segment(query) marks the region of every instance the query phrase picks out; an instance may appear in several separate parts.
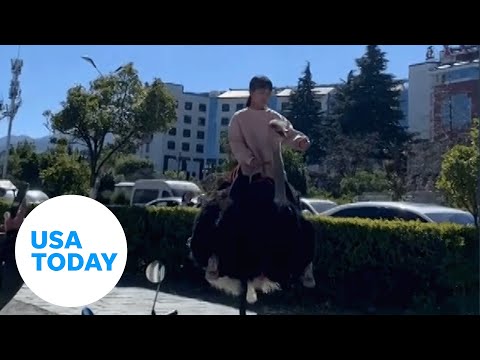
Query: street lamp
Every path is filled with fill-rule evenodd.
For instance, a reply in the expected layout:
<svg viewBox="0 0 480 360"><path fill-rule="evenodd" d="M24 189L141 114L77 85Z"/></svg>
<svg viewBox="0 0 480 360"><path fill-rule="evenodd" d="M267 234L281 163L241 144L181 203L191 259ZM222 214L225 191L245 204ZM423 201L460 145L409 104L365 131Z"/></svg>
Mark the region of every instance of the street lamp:
<svg viewBox="0 0 480 360"><path fill-rule="evenodd" d="M92 58L88 56L81 56L82 59L91 64L100 75L101 76L103 77L103 73L99 70L96 64Z"/></svg>
<svg viewBox="0 0 480 360"><path fill-rule="evenodd" d="M103 77L104 76L102 72L100 71L95 62L91 57L84 55L85 56L81 56L81 58L90 64L99 74L99 75ZM123 64L122 66L119 66L114 72L114 73L118 73L120 71L124 68Z"/></svg>

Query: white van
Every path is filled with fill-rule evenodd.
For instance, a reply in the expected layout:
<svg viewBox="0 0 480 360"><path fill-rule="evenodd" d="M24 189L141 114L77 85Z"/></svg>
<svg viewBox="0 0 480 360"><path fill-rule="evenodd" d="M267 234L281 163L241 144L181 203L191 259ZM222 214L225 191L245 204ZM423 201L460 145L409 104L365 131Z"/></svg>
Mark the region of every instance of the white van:
<svg viewBox="0 0 480 360"><path fill-rule="evenodd" d="M201 190L195 183L187 181L164 180L156 179L146 179L144 180L137 180L133 188L130 203L133 206L142 206L151 201L161 198L182 198L185 193L192 192L194 197L201 194Z"/></svg>
<svg viewBox="0 0 480 360"><path fill-rule="evenodd" d="M136 182L120 182L116 184L115 185L114 192L112 196L114 197L120 195L118 194L123 193L126 198L127 199L131 199L132 191L134 187L135 183Z"/></svg>

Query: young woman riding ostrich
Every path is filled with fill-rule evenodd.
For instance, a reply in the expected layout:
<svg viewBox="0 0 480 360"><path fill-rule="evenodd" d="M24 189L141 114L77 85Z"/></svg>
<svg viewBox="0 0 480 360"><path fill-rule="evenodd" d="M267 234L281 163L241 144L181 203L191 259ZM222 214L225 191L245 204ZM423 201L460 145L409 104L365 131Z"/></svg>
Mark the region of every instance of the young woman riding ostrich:
<svg viewBox="0 0 480 360"><path fill-rule="evenodd" d="M299 276L304 286L310 288L315 287L312 264L314 241L313 227L301 215L297 196L286 179L281 152L282 143L298 151L306 151L310 145L308 137L293 128L288 119L267 107L273 88L272 82L267 78L262 76L252 78L249 86L250 94L246 108L235 113L229 125L228 134L229 143L232 153L238 164L235 177L230 187L219 192L217 198L205 206L196 222L190 244L194 259L202 266L206 267L206 278L209 283L232 293L237 293L222 286L222 278L249 278L252 293L256 289L266 292L276 289L274 282L286 281L289 275ZM256 300L256 294L250 294L251 303Z"/></svg>

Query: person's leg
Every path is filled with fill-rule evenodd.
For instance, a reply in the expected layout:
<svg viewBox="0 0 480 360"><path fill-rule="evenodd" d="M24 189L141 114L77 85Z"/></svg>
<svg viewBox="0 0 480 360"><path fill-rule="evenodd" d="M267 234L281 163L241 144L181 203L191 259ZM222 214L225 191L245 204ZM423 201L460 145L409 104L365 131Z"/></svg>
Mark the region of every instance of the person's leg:
<svg viewBox="0 0 480 360"><path fill-rule="evenodd" d="M24 282L19 273L14 256L9 256L3 259L0 263L0 310L2 309L12 300L23 285Z"/></svg>

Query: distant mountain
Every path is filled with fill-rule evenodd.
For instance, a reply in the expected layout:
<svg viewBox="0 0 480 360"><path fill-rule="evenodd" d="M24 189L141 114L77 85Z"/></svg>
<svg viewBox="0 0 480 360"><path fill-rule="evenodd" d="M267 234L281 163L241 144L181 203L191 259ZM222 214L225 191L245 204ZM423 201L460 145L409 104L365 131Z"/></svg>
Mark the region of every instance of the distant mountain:
<svg viewBox="0 0 480 360"><path fill-rule="evenodd" d="M16 136L12 135L10 140L11 146L15 146L19 143L26 141L34 143L36 148L37 152L43 152L47 150L51 146L50 141L51 136L50 135L38 138L33 138L28 136L22 135ZM0 153L6 150L7 137L5 136L0 138ZM113 139L112 135L107 135L106 140L107 143L111 143ZM83 147L78 145L73 145L73 148L81 149Z"/></svg>
<svg viewBox="0 0 480 360"><path fill-rule="evenodd" d="M34 143L38 152L45 152L50 145L50 136L46 136L38 138L33 138L28 136L22 135L18 136L12 135L10 140L11 146L15 146L19 143L26 141ZM0 138L0 152L5 151L7 144L7 137L5 136Z"/></svg>

